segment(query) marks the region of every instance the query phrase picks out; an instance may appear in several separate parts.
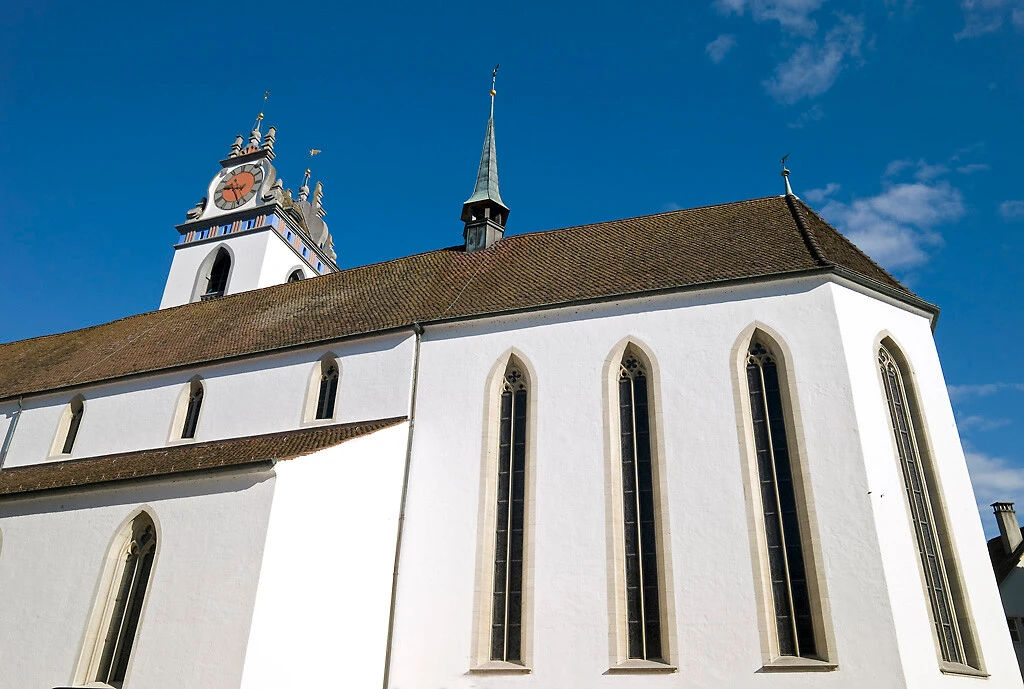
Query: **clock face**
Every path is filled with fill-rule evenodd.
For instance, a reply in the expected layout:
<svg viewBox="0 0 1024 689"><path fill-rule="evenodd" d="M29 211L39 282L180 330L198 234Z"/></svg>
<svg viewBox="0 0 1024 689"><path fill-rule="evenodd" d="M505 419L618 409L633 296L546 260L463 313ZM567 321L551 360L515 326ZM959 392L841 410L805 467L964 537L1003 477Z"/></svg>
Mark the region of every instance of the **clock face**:
<svg viewBox="0 0 1024 689"><path fill-rule="evenodd" d="M231 210L242 206L254 197L264 179L264 172L262 166L254 164L245 164L230 170L217 186L214 195L214 201L217 207L223 210Z"/></svg>

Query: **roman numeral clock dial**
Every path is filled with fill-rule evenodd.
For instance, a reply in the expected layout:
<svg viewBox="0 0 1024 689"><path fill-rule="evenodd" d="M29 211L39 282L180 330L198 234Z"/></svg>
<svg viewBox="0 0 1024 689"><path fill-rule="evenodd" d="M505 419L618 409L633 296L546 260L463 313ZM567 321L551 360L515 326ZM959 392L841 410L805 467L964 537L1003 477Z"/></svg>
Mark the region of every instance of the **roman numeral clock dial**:
<svg viewBox="0 0 1024 689"><path fill-rule="evenodd" d="M214 201L217 207L223 210L231 210L242 206L254 197L263 181L264 173L262 166L253 164L246 164L235 168L229 171L216 187L214 195Z"/></svg>

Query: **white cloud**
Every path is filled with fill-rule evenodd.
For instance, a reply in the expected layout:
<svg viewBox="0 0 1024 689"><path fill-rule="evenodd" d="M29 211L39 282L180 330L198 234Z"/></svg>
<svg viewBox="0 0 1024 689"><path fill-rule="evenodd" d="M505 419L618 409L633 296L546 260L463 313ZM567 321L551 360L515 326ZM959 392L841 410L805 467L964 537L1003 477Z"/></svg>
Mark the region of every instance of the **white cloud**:
<svg viewBox="0 0 1024 689"><path fill-rule="evenodd" d="M715 39L707 44L705 50L707 54L713 63L717 64L723 61L727 55L737 44L736 38L731 34L721 34Z"/></svg>
<svg viewBox="0 0 1024 689"><path fill-rule="evenodd" d="M1015 501L1024 495L1024 468L1009 459L992 456L976 450L965 443L965 455L977 502L978 508L987 532L992 533L989 525L992 521L990 504L997 501Z"/></svg>
<svg viewBox="0 0 1024 689"><path fill-rule="evenodd" d="M947 389L952 401L959 401L972 397L986 397L1001 391L1008 390L1014 390L1024 392L1024 384L1018 383L1010 383L1003 382L999 383L979 384L947 385Z"/></svg>
<svg viewBox="0 0 1024 689"><path fill-rule="evenodd" d="M957 172L963 174L972 174L976 172L987 171L991 169L990 165L987 164L971 163L956 168Z"/></svg>
<svg viewBox="0 0 1024 689"><path fill-rule="evenodd" d="M961 192L944 181L934 183L917 182L891 185L878 195L845 203L832 199L821 209L822 215L829 219L851 240L878 262L891 269L909 268L925 263L929 258L929 250L942 245L944 240L934 227L960 219L965 211Z"/></svg>
<svg viewBox="0 0 1024 689"><path fill-rule="evenodd" d="M889 163L885 169L884 176L888 177L897 175L905 169L914 165L914 162L910 160L896 160Z"/></svg>
<svg viewBox="0 0 1024 689"><path fill-rule="evenodd" d="M915 178L920 181L929 181L938 177L949 173L949 168L943 164L939 164L931 165L922 159L918 163L918 168L915 174Z"/></svg>
<svg viewBox="0 0 1024 689"><path fill-rule="evenodd" d="M1003 218L1008 219L1019 219L1024 218L1024 201L1018 200L1008 200L1001 203L999 207L999 211Z"/></svg>
<svg viewBox="0 0 1024 689"><path fill-rule="evenodd" d="M975 38L997 30L1002 27L1008 15L1014 27L1020 30L1024 30L1024 0L961 0L965 24L963 29L954 35L955 40L959 41L965 38Z"/></svg>
<svg viewBox="0 0 1024 689"><path fill-rule="evenodd" d="M799 115L797 119L787 125L789 128L800 129L813 122L821 120L826 115L820 104L815 104L810 108Z"/></svg>
<svg viewBox="0 0 1024 689"><path fill-rule="evenodd" d="M748 11L753 19L758 22L769 21L777 21L784 30L805 35L813 35L816 30L816 23L809 15L821 7L826 0L715 0L712 5L724 15L735 14L742 17Z"/></svg>
<svg viewBox="0 0 1024 689"><path fill-rule="evenodd" d="M820 204L827 198L840 191L841 187L838 183L828 183L824 188L812 189L805 191L800 195L806 200L815 204Z"/></svg>
<svg viewBox="0 0 1024 689"><path fill-rule="evenodd" d="M840 73L848 64L851 58L859 58L864 35L864 24L862 19L844 15L840 15L838 24L830 30L822 43L805 43L799 46L787 61L777 65L773 76L762 83L770 95L779 103L790 104L824 93L834 84Z"/></svg>
<svg viewBox="0 0 1024 689"><path fill-rule="evenodd" d="M968 433L972 431L989 431L1004 427L1011 424L1013 420L1006 418L993 419L980 415L971 415L967 416L958 416L956 420L958 429L962 433Z"/></svg>

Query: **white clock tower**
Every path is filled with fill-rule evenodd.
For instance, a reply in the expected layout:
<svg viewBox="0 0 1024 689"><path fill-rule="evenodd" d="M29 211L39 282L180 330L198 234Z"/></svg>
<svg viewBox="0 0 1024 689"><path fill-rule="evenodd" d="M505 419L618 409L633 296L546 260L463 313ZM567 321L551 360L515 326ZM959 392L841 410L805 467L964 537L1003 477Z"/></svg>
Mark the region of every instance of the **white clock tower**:
<svg viewBox="0 0 1024 689"><path fill-rule="evenodd" d="M322 205L322 185L318 182L310 200L308 169L296 199L285 189L273 165L276 128L270 127L265 136L260 131L263 114L259 114L245 147L243 136L237 136L228 157L220 162L222 168L209 184L208 193L187 215L186 222L176 227L180 235L160 306L164 308L326 274L338 270L331 236L323 219L326 213Z"/></svg>

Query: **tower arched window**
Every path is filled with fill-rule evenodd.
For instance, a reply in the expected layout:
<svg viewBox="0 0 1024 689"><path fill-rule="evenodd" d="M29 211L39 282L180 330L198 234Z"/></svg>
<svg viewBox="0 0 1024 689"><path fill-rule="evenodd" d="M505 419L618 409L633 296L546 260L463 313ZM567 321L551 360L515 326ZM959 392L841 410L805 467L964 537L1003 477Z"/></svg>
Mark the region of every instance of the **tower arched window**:
<svg viewBox="0 0 1024 689"><path fill-rule="evenodd" d="M521 367L512 360L506 369L499 398L499 431L498 438L494 560L490 646L490 660L517 663L522 663L523 573L524 556L528 386L526 377Z"/></svg>
<svg viewBox="0 0 1024 689"><path fill-rule="evenodd" d="M320 367L320 372L315 419L321 420L334 418L336 401L340 375L337 363L332 358L321 360Z"/></svg>
<svg viewBox="0 0 1024 689"><path fill-rule="evenodd" d="M628 658L657 661L664 661L661 621L656 503L654 480L654 461L652 449L650 383L648 363L631 347L627 347L620 364L617 378L624 538L626 635Z"/></svg>
<svg viewBox="0 0 1024 689"><path fill-rule="evenodd" d="M295 269L288 277L286 282L297 282L303 280L305 277L303 271L300 269Z"/></svg>
<svg viewBox="0 0 1024 689"><path fill-rule="evenodd" d="M196 379L190 381L187 401L181 431L181 439L193 439L195 435L202 406L204 395L204 386L200 380Z"/></svg>
<svg viewBox="0 0 1024 689"><path fill-rule="evenodd" d="M923 575L935 635L941 658L944 662L977 667L979 663L957 571L957 565L940 501L937 481L927 447L920 432L922 421L917 401L908 382L901 354L894 344L887 341L878 348L877 357L886 395L888 410Z"/></svg>
<svg viewBox="0 0 1024 689"><path fill-rule="evenodd" d="M81 675L81 682L90 686L94 682L119 688L124 682L132 650L136 641L142 609L150 582L157 545L156 527L151 517L145 512L141 512L125 528L115 541L110 559L112 566L107 575L107 585L101 588L95 625L87 641Z"/></svg>
<svg viewBox="0 0 1024 689"><path fill-rule="evenodd" d="M58 426L57 436L54 443L52 454L70 455L73 451L84 414L84 399L79 395L72 399L65 408Z"/></svg>
<svg viewBox="0 0 1024 689"><path fill-rule="evenodd" d="M222 247L218 252L210 270L207 288L202 296L205 299L222 296L225 294L231 267L231 258L229 253Z"/></svg>
<svg viewBox="0 0 1024 689"><path fill-rule="evenodd" d="M766 574L770 585L776 655L810 658L819 658L819 643L816 637L813 593L809 581L806 554L807 534L802 533L801 523L806 520L805 508L797 483L783 399L779 359L756 335L749 345L745 366L756 461L756 473L759 486L758 494L768 565Z"/></svg>

